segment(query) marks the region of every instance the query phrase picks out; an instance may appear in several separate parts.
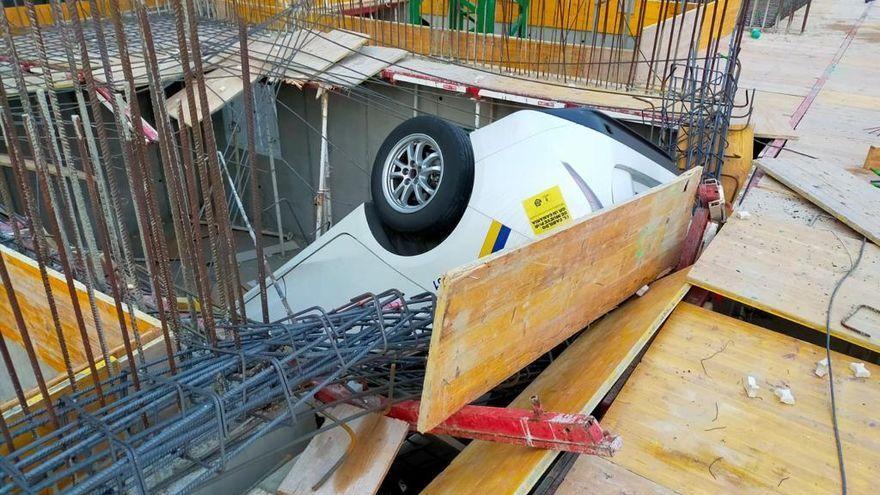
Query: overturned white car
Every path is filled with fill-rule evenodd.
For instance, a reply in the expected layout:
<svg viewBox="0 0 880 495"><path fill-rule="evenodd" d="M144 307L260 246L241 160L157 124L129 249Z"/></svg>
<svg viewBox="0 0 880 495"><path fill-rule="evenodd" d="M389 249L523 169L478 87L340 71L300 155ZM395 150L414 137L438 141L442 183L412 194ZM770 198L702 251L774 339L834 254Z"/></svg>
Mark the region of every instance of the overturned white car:
<svg viewBox="0 0 880 495"><path fill-rule="evenodd" d="M388 135L375 158L371 180L372 202L360 206L274 273L281 290L268 290L270 319L288 316L279 294L284 294L294 312L311 306L334 307L347 303L351 296L395 288L409 295L438 289L440 276L451 269L500 250L518 246L606 206L617 203L674 178L672 160L656 146L608 116L588 109L562 109L541 111L522 110L470 133L439 118L424 116L405 121ZM261 313L257 289L245 295L248 316L258 319Z"/></svg>

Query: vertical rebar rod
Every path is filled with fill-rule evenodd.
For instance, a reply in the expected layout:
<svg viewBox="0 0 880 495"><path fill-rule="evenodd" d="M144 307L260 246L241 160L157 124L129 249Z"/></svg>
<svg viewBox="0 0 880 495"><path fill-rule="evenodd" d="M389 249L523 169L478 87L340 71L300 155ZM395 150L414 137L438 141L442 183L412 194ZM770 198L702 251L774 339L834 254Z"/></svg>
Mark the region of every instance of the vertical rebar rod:
<svg viewBox="0 0 880 495"><path fill-rule="evenodd" d="M262 320L265 324L269 322L269 313L266 284L266 263L264 255L262 232L262 207L255 141L256 137L254 117L254 94L251 82L250 64L248 48L248 37L247 30L244 20L238 15L238 26L240 53L242 72L244 108L246 125L247 153L248 166L250 171L249 186L250 184L251 214L254 230L254 241L256 253L257 273Z"/></svg>

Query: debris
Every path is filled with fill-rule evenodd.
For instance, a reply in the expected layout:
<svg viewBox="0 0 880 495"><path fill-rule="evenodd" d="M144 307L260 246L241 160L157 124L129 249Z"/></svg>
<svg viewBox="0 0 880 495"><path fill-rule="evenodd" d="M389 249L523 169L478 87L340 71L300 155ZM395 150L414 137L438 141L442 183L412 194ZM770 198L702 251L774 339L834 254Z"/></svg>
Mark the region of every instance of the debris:
<svg viewBox="0 0 880 495"><path fill-rule="evenodd" d="M636 293L637 296L641 297L645 295L645 293L647 293L650 288L648 285L643 285Z"/></svg>
<svg viewBox="0 0 880 495"><path fill-rule="evenodd" d="M719 354L725 351L727 347L732 341L728 340L720 349L716 351L712 354L700 360L700 363L704 373L708 376L709 374L705 366L704 362L713 358Z"/></svg>
<svg viewBox="0 0 880 495"><path fill-rule="evenodd" d="M858 362L850 362L850 368L853 372L856 378L867 378L871 376L870 371L866 368L864 363Z"/></svg>
<svg viewBox="0 0 880 495"><path fill-rule="evenodd" d="M745 387L746 393L749 398L753 398L757 397L757 393L760 388L754 376L748 375L745 382Z"/></svg>
<svg viewBox="0 0 880 495"><path fill-rule="evenodd" d="M780 387L773 390L780 402L790 405L795 405L795 399L790 389Z"/></svg>
<svg viewBox="0 0 880 495"><path fill-rule="evenodd" d="M828 359L826 358L821 359L823 360L817 361L816 366L814 373L820 378L825 376L828 372Z"/></svg>
<svg viewBox="0 0 880 495"><path fill-rule="evenodd" d="M751 218L751 214L747 211L743 210L739 210L735 212L735 214L736 218L740 220L747 220Z"/></svg>

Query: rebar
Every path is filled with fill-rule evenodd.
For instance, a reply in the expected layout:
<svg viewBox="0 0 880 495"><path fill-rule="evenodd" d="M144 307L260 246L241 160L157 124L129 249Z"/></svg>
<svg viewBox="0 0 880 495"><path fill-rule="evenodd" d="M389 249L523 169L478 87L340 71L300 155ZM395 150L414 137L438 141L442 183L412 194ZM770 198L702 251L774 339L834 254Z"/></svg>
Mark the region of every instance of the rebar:
<svg viewBox="0 0 880 495"><path fill-rule="evenodd" d="M77 481L65 489L71 494L147 489L180 481L190 486L223 470L229 461L259 438L283 423L294 423L329 406L313 400L315 392L332 384L359 384L363 395L388 393L394 368L394 400L416 397L421 385L435 302L433 295L425 294L405 300L399 292L393 291L373 296L362 296L353 304L328 312L313 308L276 323L218 326L223 335L214 346L204 342L187 342L187 349L176 354L177 374L170 373L170 360L163 358L137 368L142 385L140 392L131 388L130 377L120 373L103 384L117 399L99 408L93 395L84 390L59 400L56 408L62 427L3 456L4 462L22 475L0 474L0 494L37 492ZM45 422L46 410L36 410L8 426L13 437ZM184 485L174 491L187 492Z"/></svg>

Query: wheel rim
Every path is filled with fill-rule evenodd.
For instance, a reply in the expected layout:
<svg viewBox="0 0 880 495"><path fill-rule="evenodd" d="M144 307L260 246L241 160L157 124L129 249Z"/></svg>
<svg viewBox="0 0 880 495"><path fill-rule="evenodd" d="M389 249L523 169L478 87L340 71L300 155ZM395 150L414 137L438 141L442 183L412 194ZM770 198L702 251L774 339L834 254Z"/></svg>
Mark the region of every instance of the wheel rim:
<svg viewBox="0 0 880 495"><path fill-rule="evenodd" d="M411 134L400 140L392 149L386 159L383 170L383 193L388 204L398 212L413 213L424 209L435 196L442 180L444 168L444 160L437 142L432 138L424 134Z"/></svg>

